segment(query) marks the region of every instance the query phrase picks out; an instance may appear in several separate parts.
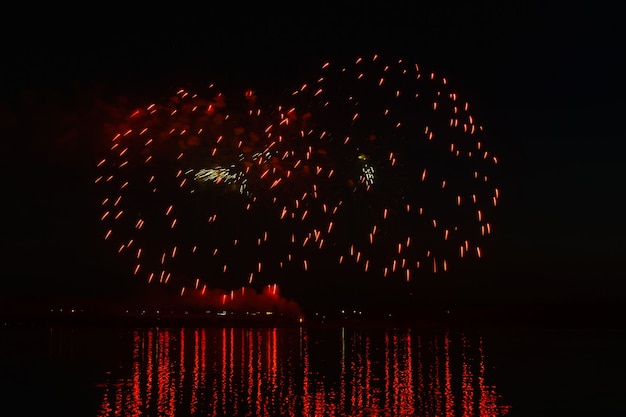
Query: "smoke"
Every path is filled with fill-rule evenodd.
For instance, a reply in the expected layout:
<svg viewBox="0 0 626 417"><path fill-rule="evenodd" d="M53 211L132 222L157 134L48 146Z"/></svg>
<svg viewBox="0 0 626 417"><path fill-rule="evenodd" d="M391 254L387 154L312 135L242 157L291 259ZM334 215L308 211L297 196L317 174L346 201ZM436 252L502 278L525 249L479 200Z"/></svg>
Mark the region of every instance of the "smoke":
<svg viewBox="0 0 626 417"><path fill-rule="evenodd" d="M175 294L162 286L152 286L146 294L137 299L143 307L167 310L190 310L195 312L212 311L224 311L236 313L265 314L270 313L285 316L302 316L302 307L294 300L281 296L278 284L270 284L258 290L251 287L244 287L231 291L215 288L204 288L188 290Z"/></svg>

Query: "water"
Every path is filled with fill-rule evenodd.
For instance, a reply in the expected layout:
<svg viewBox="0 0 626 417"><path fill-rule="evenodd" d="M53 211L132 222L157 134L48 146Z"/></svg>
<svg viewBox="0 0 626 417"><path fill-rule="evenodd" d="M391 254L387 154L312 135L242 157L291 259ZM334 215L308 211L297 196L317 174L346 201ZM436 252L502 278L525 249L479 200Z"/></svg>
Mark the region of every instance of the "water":
<svg viewBox="0 0 626 417"><path fill-rule="evenodd" d="M624 375L626 332L613 330L495 329L458 330L354 326L250 328L242 327L170 328L59 327L5 326L0 332L0 415L23 416L51 414L69 416L469 416L626 416Z"/></svg>

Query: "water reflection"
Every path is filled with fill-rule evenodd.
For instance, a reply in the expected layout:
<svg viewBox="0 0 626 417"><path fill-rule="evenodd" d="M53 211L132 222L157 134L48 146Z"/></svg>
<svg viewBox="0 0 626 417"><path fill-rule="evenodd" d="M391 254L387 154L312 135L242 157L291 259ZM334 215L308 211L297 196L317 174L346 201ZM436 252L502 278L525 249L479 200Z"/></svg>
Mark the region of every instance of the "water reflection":
<svg viewBox="0 0 626 417"><path fill-rule="evenodd" d="M148 415L171 416L238 416L374 416L503 416L509 408L502 404L495 387L487 382L482 340L478 337L445 333L425 335L410 329L375 329L353 328L314 329L304 328L215 328L157 329L135 330L132 340L132 363L109 375L109 380L104 383L99 416L133 416Z"/></svg>

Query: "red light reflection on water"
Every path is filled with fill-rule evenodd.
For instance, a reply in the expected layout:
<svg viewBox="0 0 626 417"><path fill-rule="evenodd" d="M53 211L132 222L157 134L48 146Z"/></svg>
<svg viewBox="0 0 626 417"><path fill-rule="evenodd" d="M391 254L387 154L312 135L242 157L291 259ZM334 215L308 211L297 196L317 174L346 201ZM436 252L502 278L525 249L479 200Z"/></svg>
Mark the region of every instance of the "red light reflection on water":
<svg viewBox="0 0 626 417"><path fill-rule="evenodd" d="M392 416L465 416L494 417L506 415L510 407L502 404L494 386L487 384L485 358L481 338L446 333L422 335L411 329L381 329L339 328L328 330L337 334L321 336L309 328L219 328L157 329L135 330L132 343L132 363L105 384L99 416L134 416L158 414L162 416L199 415L234 416L238 415L341 416L381 415Z"/></svg>

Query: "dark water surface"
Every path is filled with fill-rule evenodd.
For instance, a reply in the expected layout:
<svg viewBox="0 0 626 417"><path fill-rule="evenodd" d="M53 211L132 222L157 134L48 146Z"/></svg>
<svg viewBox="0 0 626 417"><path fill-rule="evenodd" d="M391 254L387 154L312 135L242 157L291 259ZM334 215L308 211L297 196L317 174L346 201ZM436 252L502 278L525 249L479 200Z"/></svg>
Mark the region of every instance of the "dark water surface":
<svg viewBox="0 0 626 417"><path fill-rule="evenodd" d="M626 358L626 332L620 330L506 329L442 330L358 325L319 327L257 327L155 328L4 326L0 331L0 415L12 416L50 415L77 416L502 416L626 416Z"/></svg>

